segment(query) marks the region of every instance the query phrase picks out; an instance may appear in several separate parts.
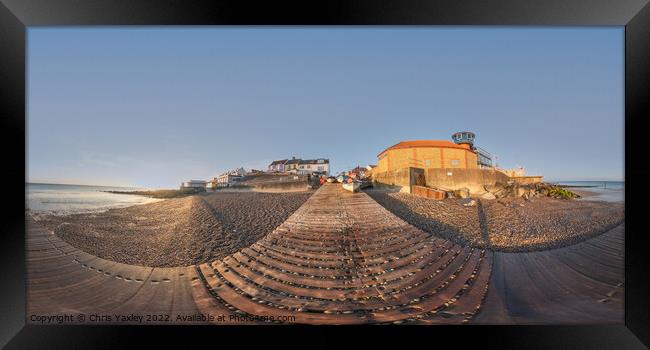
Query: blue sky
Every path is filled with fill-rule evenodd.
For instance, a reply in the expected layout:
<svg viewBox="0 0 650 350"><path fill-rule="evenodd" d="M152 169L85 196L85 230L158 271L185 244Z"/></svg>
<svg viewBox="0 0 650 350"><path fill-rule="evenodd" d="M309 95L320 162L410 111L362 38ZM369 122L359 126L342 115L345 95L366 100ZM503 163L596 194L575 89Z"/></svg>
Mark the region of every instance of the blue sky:
<svg viewBox="0 0 650 350"><path fill-rule="evenodd" d="M376 163L376 155L385 148L404 139L449 139L454 131L468 130L477 133L476 144L497 156L499 167L524 166L529 174L541 174L548 180L621 180L624 175L624 27L543 28L505 27L313 27L174 27L149 27L53 28L28 28L28 106L27 163L28 181L161 188L178 186L182 180L211 178L231 167L264 168L269 161L294 156L305 158L328 157L336 171L362 164Z"/></svg>

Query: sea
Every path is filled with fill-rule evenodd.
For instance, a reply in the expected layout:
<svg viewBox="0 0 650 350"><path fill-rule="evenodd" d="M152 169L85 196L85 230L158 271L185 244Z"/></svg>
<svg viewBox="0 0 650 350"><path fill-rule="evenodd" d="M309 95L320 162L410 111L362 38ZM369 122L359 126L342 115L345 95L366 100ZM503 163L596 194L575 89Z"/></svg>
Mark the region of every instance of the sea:
<svg viewBox="0 0 650 350"><path fill-rule="evenodd" d="M147 190L141 188L121 187L60 184L26 183L26 207L34 214L43 214L66 215L80 213L89 213L102 212L114 208L121 208L129 206L154 202L160 200L137 195L117 194L107 193L103 191L124 191Z"/></svg>
<svg viewBox="0 0 650 350"><path fill-rule="evenodd" d="M143 196L107 193L104 191L127 191L148 190L144 188L60 184L26 183L26 206L34 215L43 214L66 215L80 213L89 213L102 212L114 208L122 208L140 204L152 203L161 200ZM625 185L623 181L561 181L552 183L572 187L577 190L593 192L594 196L585 197L586 200L597 200L613 202L623 202Z"/></svg>
<svg viewBox="0 0 650 350"><path fill-rule="evenodd" d="M624 181L564 181L556 182L550 181L550 183L567 186L576 190L592 192L595 196L584 197L585 200L596 200L612 202L624 202L625 185Z"/></svg>

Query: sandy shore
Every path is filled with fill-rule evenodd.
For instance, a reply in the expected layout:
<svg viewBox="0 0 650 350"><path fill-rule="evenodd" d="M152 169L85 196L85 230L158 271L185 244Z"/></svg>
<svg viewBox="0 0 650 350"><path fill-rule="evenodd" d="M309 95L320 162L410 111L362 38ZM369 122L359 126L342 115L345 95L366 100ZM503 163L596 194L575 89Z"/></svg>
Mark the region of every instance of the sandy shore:
<svg viewBox="0 0 650 350"><path fill-rule="evenodd" d="M624 208L622 203L581 200L566 200L547 198L535 198L528 200L517 198L493 200L481 200L480 205L468 207L461 205L466 200L448 199L438 201L419 197L404 193L392 193L370 189L368 194L379 203L401 218L419 228L459 243L482 247L487 247L493 250L514 252L542 250L570 245L605 232L622 223L624 219Z"/></svg>
<svg viewBox="0 0 650 350"><path fill-rule="evenodd" d="M129 264L160 267L184 266L218 259L239 249L248 246L273 230L283 222L311 196L312 192L292 193L216 193L169 199L154 203L110 210L100 214L79 214L67 216L46 215L39 218L39 223L72 245L91 254L110 260Z"/></svg>

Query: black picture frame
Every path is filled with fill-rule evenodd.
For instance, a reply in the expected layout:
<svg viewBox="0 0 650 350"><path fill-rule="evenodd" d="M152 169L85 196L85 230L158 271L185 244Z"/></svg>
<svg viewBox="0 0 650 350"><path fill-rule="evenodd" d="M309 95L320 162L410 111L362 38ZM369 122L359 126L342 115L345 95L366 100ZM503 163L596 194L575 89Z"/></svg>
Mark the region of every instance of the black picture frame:
<svg viewBox="0 0 650 350"><path fill-rule="evenodd" d="M648 300L650 290L646 233L640 221L643 214L644 134L642 120L650 100L650 7L645 0L610 1L604 0L546 0L466 1L378 0L309 2L305 1L249 3L245 1L97 0L0 0L0 119L2 124L3 176L6 208L0 221L0 287L2 295L0 306L0 344L12 348L74 348L78 347L113 348L132 342L133 337L164 343L194 335L204 335L216 340L226 336L244 341L258 340L265 344L268 336L281 336L284 345L291 344L290 338L299 330L314 342L332 342L344 335L359 335L359 329L377 334L360 336L362 341L392 339L416 335L438 345L439 337L468 340L499 348L528 348L641 349L650 344L650 311ZM26 28L33 26L76 26L80 25L505 25L528 26L625 26L625 174L626 179L625 258L625 324L598 326L509 326L365 327L317 327L318 332L306 327L265 327L261 328L211 327L25 326L25 225L23 208L18 208L25 194L18 184L25 179L26 131Z"/></svg>

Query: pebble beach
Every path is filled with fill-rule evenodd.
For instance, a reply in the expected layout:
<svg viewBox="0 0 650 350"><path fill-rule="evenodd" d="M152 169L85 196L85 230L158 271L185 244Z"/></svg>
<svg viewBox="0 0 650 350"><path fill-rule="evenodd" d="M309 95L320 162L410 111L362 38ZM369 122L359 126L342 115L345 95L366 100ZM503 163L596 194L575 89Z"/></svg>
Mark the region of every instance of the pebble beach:
<svg viewBox="0 0 650 350"><path fill-rule="evenodd" d="M249 246L278 227L311 196L311 192L265 193L254 192L203 194L180 198L172 198L153 203L113 209L100 213L86 213L67 215L39 215L38 220L41 225L72 245L91 254L110 260L129 264L156 267L185 266L215 260ZM521 198L504 198L496 200L481 200L476 205L466 206L468 200L448 199L438 201L403 193L395 193L368 189L367 194L381 205L409 223L425 231L460 244L507 252L522 252L544 250L571 245L605 232L621 224L624 219L624 203L581 200L564 200L541 197L527 200Z"/></svg>
<svg viewBox="0 0 650 350"><path fill-rule="evenodd" d="M522 198L506 198L495 200L482 200L475 206L464 206L469 201L457 199L434 200L420 197L405 193L393 193L371 189L368 194L383 206L404 220L423 230L458 243L507 252L527 252L557 248L577 243L605 232L623 223L624 219L624 203L582 200L566 200L543 197L526 200Z"/></svg>
<svg viewBox="0 0 650 350"><path fill-rule="evenodd" d="M153 203L109 210L102 213L88 213L63 216L57 215L41 215L37 218L39 223L62 239L81 250L108 260L129 264L156 267L185 266L218 259L250 245L273 230L283 222L311 196L312 192L290 193L223 193L196 195L188 197L168 199Z"/></svg>

